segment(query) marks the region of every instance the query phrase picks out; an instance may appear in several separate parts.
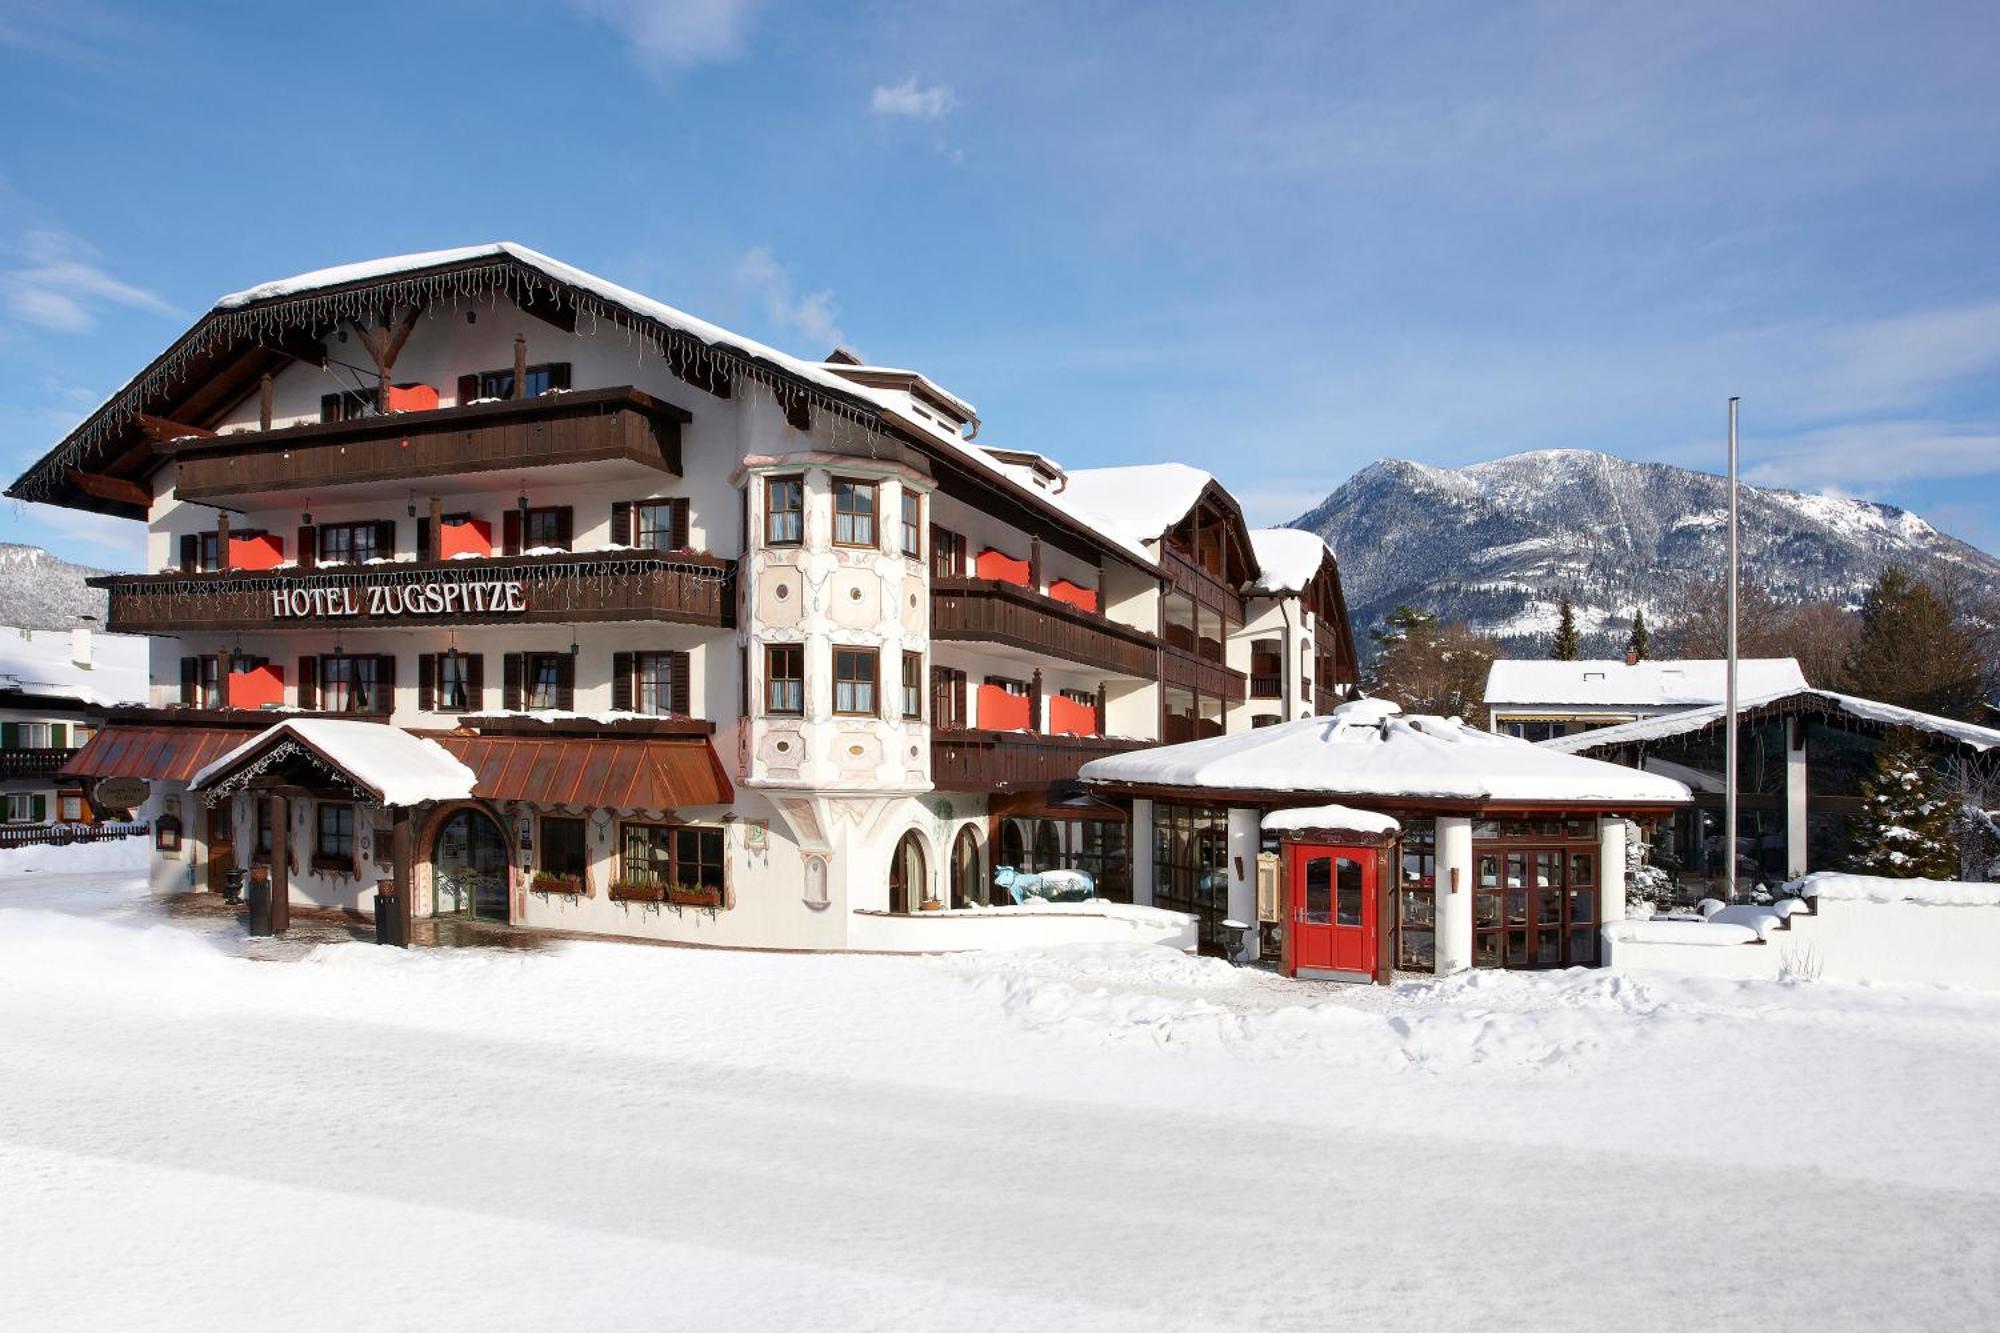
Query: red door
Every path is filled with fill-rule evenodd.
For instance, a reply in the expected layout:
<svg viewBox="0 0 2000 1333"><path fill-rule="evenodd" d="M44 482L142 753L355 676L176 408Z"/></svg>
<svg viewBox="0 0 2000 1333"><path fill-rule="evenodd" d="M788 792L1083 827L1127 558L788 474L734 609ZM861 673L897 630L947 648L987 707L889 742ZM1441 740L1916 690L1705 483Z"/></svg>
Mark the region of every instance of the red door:
<svg viewBox="0 0 2000 1333"><path fill-rule="evenodd" d="M1339 973L1361 980L1373 980L1377 959L1376 854L1372 849L1294 846L1291 850L1292 962L1294 974Z"/></svg>

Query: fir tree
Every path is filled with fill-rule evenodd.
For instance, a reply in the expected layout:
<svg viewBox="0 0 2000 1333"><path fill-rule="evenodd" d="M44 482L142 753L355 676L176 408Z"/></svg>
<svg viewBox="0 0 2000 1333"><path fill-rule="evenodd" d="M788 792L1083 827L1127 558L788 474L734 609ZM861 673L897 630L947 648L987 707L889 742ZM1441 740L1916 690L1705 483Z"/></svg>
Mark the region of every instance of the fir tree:
<svg viewBox="0 0 2000 1333"><path fill-rule="evenodd" d="M1566 594L1560 601L1559 619L1550 654L1553 660L1574 661L1580 657L1580 638L1576 624L1574 610L1569 598Z"/></svg>
<svg viewBox="0 0 2000 1333"><path fill-rule="evenodd" d="M1862 783L1863 808L1855 833L1850 867L1858 873L1895 878L1954 879L1959 871L1958 844L1953 824L1958 807L1932 763L1924 737L1912 729L1898 728L1887 733L1878 751L1873 771Z"/></svg>
<svg viewBox="0 0 2000 1333"><path fill-rule="evenodd" d="M1983 666L1977 647L1929 586L1891 565L1864 599L1859 637L1846 660L1842 689L1867 698L1950 717L1977 719L1983 704Z"/></svg>
<svg viewBox="0 0 2000 1333"><path fill-rule="evenodd" d="M1637 660L1647 660L1649 653L1649 635L1642 609L1636 609L1633 616L1631 630L1627 645L1627 652Z"/></svg>

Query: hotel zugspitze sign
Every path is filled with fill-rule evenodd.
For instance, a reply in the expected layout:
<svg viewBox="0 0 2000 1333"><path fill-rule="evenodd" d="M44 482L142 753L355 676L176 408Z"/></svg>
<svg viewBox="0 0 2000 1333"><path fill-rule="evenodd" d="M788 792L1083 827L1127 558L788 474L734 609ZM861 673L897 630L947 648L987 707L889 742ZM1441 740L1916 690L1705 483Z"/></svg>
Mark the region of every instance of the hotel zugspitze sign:
<svg viewBox="0 0 2000 1333"><path fill-rule="evenodd" d="M386 585L282 589L271 592L274 619L348 617L391 618L399 616L426 617L442 615L485 615L526 612L527 606L522 582L436 582Z"/></svg>

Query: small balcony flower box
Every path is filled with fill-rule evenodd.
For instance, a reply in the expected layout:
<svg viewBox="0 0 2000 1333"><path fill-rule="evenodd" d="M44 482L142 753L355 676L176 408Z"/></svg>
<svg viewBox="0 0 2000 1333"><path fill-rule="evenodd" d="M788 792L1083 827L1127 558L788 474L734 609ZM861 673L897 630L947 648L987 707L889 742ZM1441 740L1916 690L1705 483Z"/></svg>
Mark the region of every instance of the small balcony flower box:
<svg viewBox="0 0 2000 1333"><path fill-rule="evenodd" d="M676 885L667 890L667 901L673 905L712 908L721 907L721 894L719 890L705 887Z"/></svg>
<svg viewBox="0 0 2000 1333"><path fill-rule="evenodd" d="M530 885L532 891L545 894L580 895L583 890L582 880L579 876L561 875L542 871L535 874Z"/></svg>
<svg viewBox="0 0 2000 1333"><path fill-rule="evenodd" d="M615 881L611 886L609 896L615 901L646 903L660 903L665 899L666 889L662 884L650 882Z"/></svg>
<svg viewBox="0 0 2000 1333"><path fill-rule="evenodd" d="M920 901L919 906L920 911L941 911L943 905L940 899L928 898Z"/></svg>

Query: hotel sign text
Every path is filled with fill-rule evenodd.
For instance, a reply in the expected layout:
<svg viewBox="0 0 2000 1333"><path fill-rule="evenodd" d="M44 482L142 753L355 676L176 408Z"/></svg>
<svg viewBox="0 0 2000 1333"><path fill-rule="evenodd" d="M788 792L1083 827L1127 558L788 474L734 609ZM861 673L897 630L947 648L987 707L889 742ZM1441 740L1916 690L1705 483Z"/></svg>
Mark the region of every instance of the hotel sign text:
<svg viewBox="0 0 2000 1333"><path fill-rule="evenodd" d="M271 592L273 618L372 617L459 615L483 615L526 612L524 584L513 582L439 582L283 589Z"/></svg>

